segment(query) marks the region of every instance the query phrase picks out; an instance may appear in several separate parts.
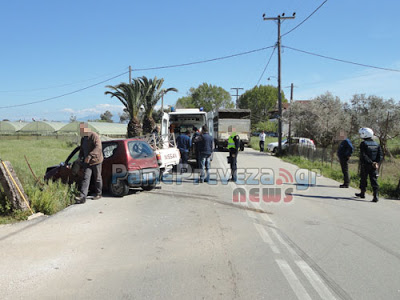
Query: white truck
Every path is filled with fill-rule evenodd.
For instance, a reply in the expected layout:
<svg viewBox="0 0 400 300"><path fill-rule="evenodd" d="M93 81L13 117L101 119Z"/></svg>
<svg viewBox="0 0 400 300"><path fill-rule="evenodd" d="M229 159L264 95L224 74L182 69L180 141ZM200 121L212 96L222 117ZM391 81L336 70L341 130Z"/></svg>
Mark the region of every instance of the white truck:
<svg viewBox="0 0 400 300"><path fill-rule="evenodd" d="M176 145L175 134L173 133L169 133L168 126L168 114L164 113L163 116L159 135L153 134L143 137L150 145L156 154L157 159L160 169L161 176L163 173L172 171L173 167L179 164L180 158L180 153Z"/></svg>
<svg viewBox="0 0 400 300"><path fill-rule="evenodd" d="M191 139L193 135L193 126L201 130L202 126L207 124L207 113L200 109L174 109L168 113L168 119L165 121L163 117L162 127L161 131L166 130L163 128L168 128L170 133L174 133L176 138L181 134L185 134L185 132L189 130L191 133ZM189 159L195 158L193 147L189 153Z"/></svg>
<svg viewBox="0 0 400 300"><path fill-rule="evenodd" d="M250 142L251 132L251 122L250 117L251 111L248 109L220 109L214 112L210 112L208 116L209 124L212 124L214 141L215 145L217 149L222 149L227 148L228 143L228 139L232 132L236 132L240 138L240 150L243 151L245 146Z"/></svg>

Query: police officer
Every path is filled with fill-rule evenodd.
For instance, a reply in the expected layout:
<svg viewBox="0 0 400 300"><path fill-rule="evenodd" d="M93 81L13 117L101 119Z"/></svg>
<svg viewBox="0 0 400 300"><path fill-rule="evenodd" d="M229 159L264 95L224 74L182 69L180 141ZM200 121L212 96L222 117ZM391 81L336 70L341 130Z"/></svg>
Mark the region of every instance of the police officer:
<svg viewBox="0 0 400 300"><path fill-rule="evenodd" d="M232 132L232 133L228 139L228 146L230 161L232 177L231 176L231 181L236 182L237 180L237 156L239 151L240 145L240 139L236 132Z"/></svg>
<svg viewBox="0 0 400 300"><path fill-rule="evenodd" d="M343 140L342 141L339 146L337 153L340 163L344 179L344 183L339 187L341 188L348 188L350 183L350 181L348 169L348 162L353 152L353 146L351 142L346 136L346 134L342 131L339 136L339 140Z"/></svg>
<svg viewBox="0 0 400 300"><path fill-rule="evenodd" d="M382 151L380 145L373 141L372 139L374 132L369 128L361 128L359 131L360 136L363 140L360 145L360 185L361 193L356 193L356 197L365 198L365 194L367 186L367 177L369 176L371 184L373 191L373 198L372 202L378 202L378 194L379 186L377 181L379 164L382 159Z"/></svg>

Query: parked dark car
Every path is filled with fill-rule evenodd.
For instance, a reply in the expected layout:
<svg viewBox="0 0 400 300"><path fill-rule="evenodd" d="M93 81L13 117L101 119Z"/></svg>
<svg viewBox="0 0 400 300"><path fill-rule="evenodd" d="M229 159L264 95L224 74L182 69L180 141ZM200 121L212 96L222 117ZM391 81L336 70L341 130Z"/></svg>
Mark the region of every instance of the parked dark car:
<svg viewBox="0 0 400 300"><path fill-rule="evenodd" d="M104 160L102 167L103 190L109 191L112 195L120 197L127 195L130 187L140 187L145 190L150 190L154 188L160 175L160 171L156 156L149 144L145 141L137 139L122 139L120 140L112 140L102 142ZM80 145L71 152L66 160L58 165L47 168L45 176L45 180L60 180L64 183L71 184L75 182L79 185L83 177L83 172L79 155Z"/></svg>

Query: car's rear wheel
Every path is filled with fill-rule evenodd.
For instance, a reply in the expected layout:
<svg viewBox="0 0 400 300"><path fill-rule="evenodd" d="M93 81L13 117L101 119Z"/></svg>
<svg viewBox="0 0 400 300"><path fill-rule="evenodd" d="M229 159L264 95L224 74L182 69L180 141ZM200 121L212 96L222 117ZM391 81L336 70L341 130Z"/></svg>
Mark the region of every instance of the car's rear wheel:
<svg viewBox="0 0 400 300"><path fill-rule="evenodd" d="M277 152L277 147L274 147L272 153L276 154Z"/></svg>
<svg viewBox="0 0 400 300"><path fill-rule="evenodd" d="M122 180L117 180L117 183L113 184L111 181L110 186L110 188L109 189L112 195L116 197L122 197L128 194L129 192L129 187L126 181Z"/></svg>

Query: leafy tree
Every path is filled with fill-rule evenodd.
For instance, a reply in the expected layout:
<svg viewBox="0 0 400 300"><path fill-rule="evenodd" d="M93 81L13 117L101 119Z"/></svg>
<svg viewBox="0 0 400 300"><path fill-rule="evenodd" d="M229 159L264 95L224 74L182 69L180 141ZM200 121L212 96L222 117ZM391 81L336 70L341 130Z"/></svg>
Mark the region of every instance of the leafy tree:
<svg viewBox="0 0 400 300"><path fill-rule="evenodd" d="M142 93L144 109L143 130L144 134L151 133L155 126L155 122L153 116L154 107L162 97L166 94L171 91L177 92L178 90L175 88L170 88L166 89L162 88L162 84L164 83L164 79L158 79L155 76L154 79L148 79L144 76L137 80L141 83L142 89Z"/></svg>
<svg viewBox="0 0 400 300"><path fill-rule="evenodd" d="M350 123L348 114L347 116L339 98L334 96L331 93L327 92L326 93L315 98L308 103L300 102L295 102L290 109L294 134L298 136L312 138L321 148L326 148L334 143L339 131L343 130L348 131L349 125ZM286 113L286 118L288 117Z"/></svg>
<svg viewBox="0 0 400 300"><path fill-rule="evenodd" d="M116 97L125 107L126 111L129 115L129 120L127 132L127 136L130 137L140 136L142 131L142 127L138 115L140 110L140 106L143 104L142 89L141 84L139 80L135 80L130 84L124 83L114 86L109 85L105 87L112 91L106 91L104 95L109 95L112 97Z"/></svg>
<svg viewBox="0 0 400 300"><path fill-rule="evenodd" d="M372 95L367 97L365 94L357 94L353 96L349 110L351 115L351 120L352 128L355 133L358 133L359 128L366 127L373 129L375 135L377 136L385 154L387 153L387 141L400 135L400 104L392 99L384 100L383 98Z"/></svg>
<svg viewBox="0 0 400 300"><path fill-rule="evenodd" d="M106 111L104 112L106 113L100 114L100 119L102 122L106 122L111 123L113 122L112 118L113 114L109 111L108 110Z"/></svg>
<svg viewBox="0 0 400 300"><path fill-rule="evenodd" d="M129 114L126 109L125 107L123 110L123 113L121 114L119 114L120 122L121 123L129 122Z"/></svg>
<svg viewBox="0 0 400 300"><path fill-rule="evenodd" d="M75 115L71 115L69 119L69 122L72 123L77 121L77 117Z"/></svg>
<svg viewBox="0 0 400 300"><path fill-rule="evenodd" d="M239 97L238 102L239 108L246 108L251 110L251 119L253 124L260 122L267 121L269 118L269 114L271 110L276 109L278 100L278 89L275 87L270 85L266 86L260 85L261 86L256 86L252 89L247 91ZM282 93L282 102L287 102L283 92Z"/></svg>
<svg viewBox="0 0 400 300"><path fill-rule="evenodd" d="M188 97L182 97L178 99L175 106L177 107L175 108L194 108L196 107L191 96L186 96Z"/></svg>
<svg viewBox="0 0 400 300"><path fill-rule="evenodd" d="M190 88L188 97L179 98L176 103L176 107L181 108L198 108L202 107L206 111L214 111L220 108L234 108L235 106L231 99L231 95L225 90L221 87L205 83L204 83L195 88Z"/></svg>
<svg viewBox="0 0 400 300"><path fill-rule="evenodd" d="M278 124L277 122L267 121L265 122L259 122L255 124L253 128L254 130L259 132L263 131L268 132L277 132L278 128Z"/></svg>

